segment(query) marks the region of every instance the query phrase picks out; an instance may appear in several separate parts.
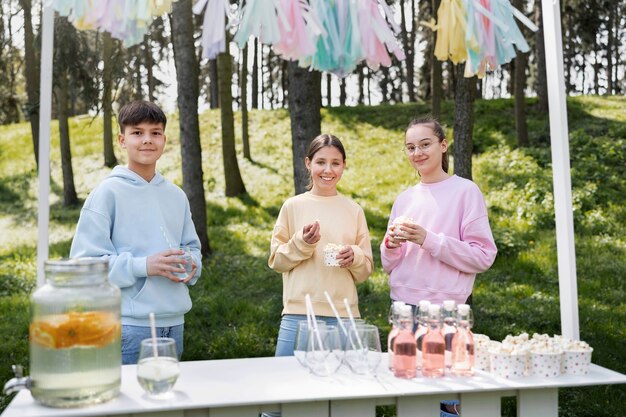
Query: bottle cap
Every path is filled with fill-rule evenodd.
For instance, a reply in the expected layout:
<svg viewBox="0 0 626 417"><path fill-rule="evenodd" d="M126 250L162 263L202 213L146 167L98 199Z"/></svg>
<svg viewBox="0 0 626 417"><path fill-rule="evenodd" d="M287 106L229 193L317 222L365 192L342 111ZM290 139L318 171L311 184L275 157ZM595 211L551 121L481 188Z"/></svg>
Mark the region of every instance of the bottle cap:
<svg viewBox="0 0 626 417"><path fill-rule="evenodd" d="M412 310L410 305L403 305L401 306L400 307L399 314L400 318L406 319L408 318L412 318Z"/></svg>
<svg viewBox="0 0 626 417"><path fill-rule="evenodd" d="M467 304L459 304L458 307L458 313L461 315L468 315L470 310L470 306Z"/></svg>
<svg viewBox="0 0 626 417"><path fill-rule="evenodd" d="M395 307L404 306L406 303L402 301L393 301L393 305L395 309Z"/></svg>
<svg viewBox="0 0 626 417"><path fill-rule="evenodd" d="M430 315L439 314L440 309L440 305L436 304L430 304L429 309L429 313Z"/></svg>
<svg viewBox="0 0 626 417"><path fill-rule="evenodd" d="M430 301L426 300L422 300L420 301L419 302L419 306L420 310L428 310L428 309L430 305Z"/></svg>
<svg viewBox="0 0 626 417"><path fill-rule="evenodd" d="M443 306L445 310L450 311L454 310L455 305L455 301L453 300L444 300L443 302Z"/></svg>

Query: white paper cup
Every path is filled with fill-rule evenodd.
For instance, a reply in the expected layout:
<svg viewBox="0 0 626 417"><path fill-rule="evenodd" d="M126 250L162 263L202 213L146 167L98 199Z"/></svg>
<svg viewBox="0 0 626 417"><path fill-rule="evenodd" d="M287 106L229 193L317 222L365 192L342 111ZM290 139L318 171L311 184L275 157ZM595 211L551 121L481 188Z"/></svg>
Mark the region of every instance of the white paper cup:
<svg viewBox="0 0 626 417"><path fill-rule="evenodd" d="M336 267L340 266L340 261L336 258L341 248L341 245L328 245L324 249L324 261L326 266Z"/></svg>
<svg viewBox="0 0 626 417"><path fill-rule="evenodd" d="M473 334L474 341L475 355L475 359L474 368L477 370L485 371L489 372L490 368L489 351L489 346L492 342L490 340L488 336L481 334Z"/></svg>
<svg viewBox="0 0 626 417"><path fill-rule="evenodd" d="M525 375L526 361L526 354L514 354L489 351L490 368L490 372L498 376L509 379L522 377Z"/></svg>
<svg viewBox="0 0 626 417"><path fill-rule="evenodd" d="M593 349L591 348L587 351L578 350L564 351L562 356L561 367L561 371L563 374L574 375L578 375L587 374L589 371L589 367L591 363L591 358Z"/></svg>
<svg viewBox="0 0 626 417"><path fill-rule="evenodd" d="M546 353L530 352L530 375L550 378L559 376L561 373L561 363L562 353Z"/></svg>

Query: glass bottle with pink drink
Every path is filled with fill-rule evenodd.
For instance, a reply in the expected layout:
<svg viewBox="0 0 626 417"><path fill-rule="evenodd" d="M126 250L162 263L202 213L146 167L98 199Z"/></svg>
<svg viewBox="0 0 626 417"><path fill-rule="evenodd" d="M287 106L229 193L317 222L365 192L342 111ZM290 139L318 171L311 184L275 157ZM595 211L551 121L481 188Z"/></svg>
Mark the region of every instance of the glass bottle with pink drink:
<svg viewBox="0 0 626 417"><path fill-rule="evenodd" d="M445 341L445 358L444 358L446 370L450 372L452 365L452 340L457 330L456 326L455 305L455 300L444 300L441 311L442 327L441 331Z"/></svg>
<svg viewBox="0 0 626 417"><path fill-rule="evenodd" d="M416 377L416 343L413 331L413 314L410 305L400 307L399 325L400 324L398 333L394 340L393 346L394 350L393 365L393 372L396 377L410 379Z"/></svg>
<svg viewBox="0 0 626 417"><path fill-rule="evenodd" d="M421 300L419 303L416 316L416 320L418 325L415 335L417 351L417 370L419 371L422 369L423 355L422 351L423 347L423 338L427 332L428 326L428 315L429 311L430 301L426 300Z"/></svg>
<svg viewBox="0 0 626 417"><path fill-rule="evenodd" d="M393 345L395 338L398 334L400 325L399 320L400 307L405 305L405 303L401 301L394 301L390 307L389 316L389 321L391 325L391 329L388 335L388 342L387 346L388 358L388 367L393 373L393 367L394 347Z"/></svg>
<svg viewBox="0 0 626 417"><path fill-rule="evenodd" d="M452 340L452 370L453 374L461 376L470 376L474 374L474 344L473 335L471 331L472 321L470 305L465 304L459 304L457 310L457 331Z"/></svg>
<svg viewBox="0 0 626 417"><path fill-rule="evenodd" d="M444 356L445 348L445 341L441 331L440 305L436 304L431 304L429 308L428 324L429 326L426 334L423 339L423 355L422 374L426 377L443 377L445 372Z"/></svg>

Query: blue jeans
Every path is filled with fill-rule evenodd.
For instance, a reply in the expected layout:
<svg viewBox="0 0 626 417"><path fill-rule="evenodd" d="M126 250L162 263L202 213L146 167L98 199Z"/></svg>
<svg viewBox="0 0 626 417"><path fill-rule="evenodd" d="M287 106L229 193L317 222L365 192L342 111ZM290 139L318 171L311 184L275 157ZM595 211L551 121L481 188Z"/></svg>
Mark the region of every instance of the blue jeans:
<svg viewBox="0 0 626 417"><path fill-rule="evenodd" d="M299 315L287 314L282 316L282 318L277 341L275 356L294 356L294 348L298 322L303 320L306 321L307 319L306 315ZM317 316L316 319L324 322L329 325L337 325L337 319L333 317Z"/></svg>
<svg viewBox="0 0 626 417"><path fill-rule="evenodd" d="M138 361L141 343L143 339L151 338L151 334L150 327L126 325L122 325L122 331L121 346L122 352L122 364L136 364ZM184 324L170 327L156 327L156 337L169 337L175 339L178 358L180 360L183 350L183 340Z"/></svg>

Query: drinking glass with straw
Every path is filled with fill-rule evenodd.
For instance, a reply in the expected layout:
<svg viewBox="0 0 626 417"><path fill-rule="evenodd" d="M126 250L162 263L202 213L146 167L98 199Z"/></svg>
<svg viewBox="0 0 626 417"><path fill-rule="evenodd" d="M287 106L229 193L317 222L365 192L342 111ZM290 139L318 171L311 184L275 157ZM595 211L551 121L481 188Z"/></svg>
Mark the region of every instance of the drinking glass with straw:
<svg viewBox="0 0 626 417"><path fill-rule="evenodd" d="M342 362L342 351L339 336L339 330L337 326L327 325L323 327L318 327L310 296L307 294L305 297L307 308L307 315L310 315L312 326L309 331L310 333L307 348L305 355L305 359L310 371L314 374L320 376L328 376L334 374L338 369Z"/></svg>
<svg viewBox="0 0 626 417"><path fill-rule="evenodd" d="M151 338L145 339L141 342L139 357L139 361L137 367L137 378L139 383L150 397L158 399L164 399L171 398L173 387L179 376L180 372L176 349L176 343L174 339L170 338L156 336L155 316L152 311L149 315L150 320Z"/></svg>

